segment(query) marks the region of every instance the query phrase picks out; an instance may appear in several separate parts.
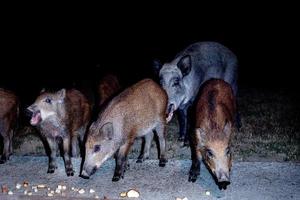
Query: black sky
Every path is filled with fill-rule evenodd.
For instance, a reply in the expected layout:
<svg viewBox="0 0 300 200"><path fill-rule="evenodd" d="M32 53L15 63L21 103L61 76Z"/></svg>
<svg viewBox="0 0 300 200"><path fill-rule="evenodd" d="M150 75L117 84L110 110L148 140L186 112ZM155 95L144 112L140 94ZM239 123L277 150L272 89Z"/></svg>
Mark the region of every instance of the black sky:
<svg viewBox="0 0 300 200"><path fill-rule="evenodd" d="M97 80L107 71L112 71L121 76L122 80L129 84L152 75L151 66L152 60L157 58L164 62L170 60L180 51L191 43L199 41L217 41L231 49L238 57L240 65L239 78L240 84L249 87L294 87L297 79L297 64L293 61L297 58L296 31L297 26L295 13L279 4L275 9L270 6L252 6L230 7L197 5L183 6L179 5L177 9L173 9L166 7L157 10L155 6L149 7L125 9L121 6L108 12L104 7L85 13L78 9L69 14L70 9L58 12L41 10L35 12L16 13L6 16L3 21L2 30L4 34L1 39L3 54L1 69L1 85L21 91L28 88L41 88L51 84L61 85L75 81L92 80ZM96 64L100 64L100 68L96 68Z"/></svg>

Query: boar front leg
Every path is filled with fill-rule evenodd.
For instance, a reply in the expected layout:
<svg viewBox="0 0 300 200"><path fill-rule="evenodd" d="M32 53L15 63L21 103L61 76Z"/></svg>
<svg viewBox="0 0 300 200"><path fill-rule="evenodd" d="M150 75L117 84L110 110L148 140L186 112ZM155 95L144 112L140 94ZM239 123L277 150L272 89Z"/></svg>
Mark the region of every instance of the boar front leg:
<svg viewBox="0 0 300 200"><path fill-rule="evenodd" d="M55 169L57 168L56 161L57 145L57 144L54 138L47 138L47 140L50 150L49 160L49 164L47 173L54 173Z"/></svg>
<svg viewBox="0 0 300 200"><path fill-rule="evenodd" d="M165 127L164 123L162 123L156 127L155 131L158 137L159 141L160 156L159 157L159 166L161 167L165 167L166 163L168 162L166 158L166 134Z"/></svg>
<svg viewBox="0 0 300 200"><path fill-rule="evenodd" d="M67 176L73 176L74 174L74 172L71 160L70 153L70 137L68 136L64 138L63 139L63 154L65 165L66 172Z"/></svg>
<svg viewBox="0 0 300 200"><path fill-rule="evenodd" d="M187 112L188 108L183 108L185 109L178 109L178 113L179 129L180 129L179 132L179 137L178 139L180 142L184 142L184 146L188 146L189 139L188 136L187 131L188 133L188 117Z"/></svg>
<svg viewBox="0 0 300 200"><path fill-rule="evenodd" d="M141 163L145 160L149 158L151 145L153 138L153 132L151 132L144 136L143 141L143 142L140 155L139 156L137 161L135 162L140 163Z"/></svg>
<svg viewBox="0 0 300 200"><path fill-rule="evenodd" d="M133 142L131 141L130 141L121 146L119 150L117 151L115 159L116 163L116 165L114 175L112 179L113 182L119 181L121 177L123 180L124 176L124 173L126 169L127 163L127 156L131 146L132 146Z"/></svg>
<svg viewBox="0 0 300 200"><path fill-rule="evenodd" d="M80 154L79 145L78 137L77 136L73 136L71 140L72 142L72 147L71 145L72 151L72 157L79 157Z"/></svg>

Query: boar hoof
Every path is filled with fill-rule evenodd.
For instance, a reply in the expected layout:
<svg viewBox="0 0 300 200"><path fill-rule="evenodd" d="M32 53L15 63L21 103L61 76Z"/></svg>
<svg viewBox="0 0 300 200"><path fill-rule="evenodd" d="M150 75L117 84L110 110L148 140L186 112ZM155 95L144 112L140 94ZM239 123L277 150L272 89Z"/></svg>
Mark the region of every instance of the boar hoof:
<svg viewBox="0 0 300 200"><path fill-rule="evenodd" d="M161 167L165 167L166 163L168 162L167 159L163 158L159 160L159 166Z"/></svg>
<svg viewBox="0 0 300 200"><path fill-rule="evenodd" d="M143 159L138 158L136 162L137 163L142 163L143 161Z"/></svg>
<svg viewBox="0 0 300 200"><path fill-rule="evenodd" d="M189 146L189 141L187 140L185 140L183 146Z"/></svg>
<svg viewBox="0 0 300 200"><path fill-rule="evenodd" d="M1 159L0 162L0 164L3 164L7 161L2 159Z"/></svg>
<svg viewBox="0 0 300 200"><path fill-rule="evenodd" d="M47 173L54 173L55 169L55 167L51 167L51 169L49 166Z"/></svg>
<svg viewBox="0 0 300 200"><path fill-rule="evenodd" d="M182 136L181 135L178 139L178 142L183 142L184 141L184 137Z"/></svg>
<svg viewBox="0 0 300 200"><path fill-rule="evenodd" d="M120 180L121 176L119 175L115 175L112 179L113 182L116 182Z"/></svg>
<svg viewBox="0 0 300 200"><path fill-rule="evenodd" d="M74 176L74 171L71 167L70 169L67 169L66 172L67 176Z"/></svg>
<svg viewBox="0 0 300 200"><path fill-rule="evenodd" d="M197 178L197 175L195 174L190 174L189 177L188 181L191 182L196 182Z"/></svg>

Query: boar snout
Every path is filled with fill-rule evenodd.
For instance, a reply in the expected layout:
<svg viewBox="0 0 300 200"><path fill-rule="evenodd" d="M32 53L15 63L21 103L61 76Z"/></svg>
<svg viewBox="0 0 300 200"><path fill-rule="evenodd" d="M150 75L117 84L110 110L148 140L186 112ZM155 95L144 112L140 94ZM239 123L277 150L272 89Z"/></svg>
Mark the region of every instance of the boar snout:
<svg viewBox="0 0 300 200"><path fill-rule="evenodd" d="M85 179L89 179L90 176L96 172L97 168L96 166L92 167L85 167L82 171L81 175L79 176Z"/></svg>
<svg viewBox="0 0 300 200"><path fill-rule="evenodd" d="M230 182L230 177L229 172L226 172L222 170L217 172L216 171L216 175L218 182Z"/></svg>

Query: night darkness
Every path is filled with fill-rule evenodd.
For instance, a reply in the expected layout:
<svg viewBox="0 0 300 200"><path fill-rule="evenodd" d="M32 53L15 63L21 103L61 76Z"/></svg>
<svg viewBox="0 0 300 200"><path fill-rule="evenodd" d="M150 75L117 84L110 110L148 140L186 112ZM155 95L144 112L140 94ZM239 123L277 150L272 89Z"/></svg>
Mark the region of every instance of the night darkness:
<svg viewBox="0 0 300 200"><path fill-rule="evenodd" d="M4 20L2 42L1 86L14 90L28 101L32 101L39 90L44 87L70 87L74 85L89 85L98 80L107 72L112 72L118 74L124 86L132 84L145 77L153 77L151 65L153 59L159 59L163 62L170 61L177 53L190 44L199 41L217 41L231 49L237 56L239 60L239 86L244 87L286 88L291 89L296 87L297 67L292 61L296 56L295 45L295 27L293 13L280 6L278 8L247 6L227 9L223 7L207 6L202 5L200 11L194 6L188 6L175 9L162 9L150 8L146 11L137 9L127 10L115 9L111 12L104 12L105 7L86 15L82 13L64 14L60 15L42 10L37 13L20 13Z"/></svg>

